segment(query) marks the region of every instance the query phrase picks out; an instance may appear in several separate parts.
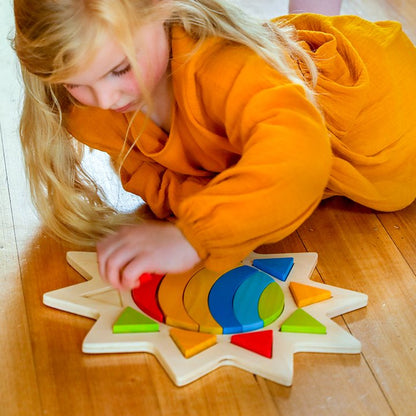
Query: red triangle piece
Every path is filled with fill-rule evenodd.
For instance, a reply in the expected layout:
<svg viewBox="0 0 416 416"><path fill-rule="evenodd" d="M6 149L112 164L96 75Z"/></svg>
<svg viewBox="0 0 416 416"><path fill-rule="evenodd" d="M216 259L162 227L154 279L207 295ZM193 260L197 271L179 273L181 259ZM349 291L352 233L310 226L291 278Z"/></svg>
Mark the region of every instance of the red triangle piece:
<svg viewBox="0 0 416 416"><path fill-rule="evenodd" d="M273 330L267 330L265 331L256 332L248 333L236 334L231 337L231 343L238 346L268 358L272 358L273 342Z"/></svg>

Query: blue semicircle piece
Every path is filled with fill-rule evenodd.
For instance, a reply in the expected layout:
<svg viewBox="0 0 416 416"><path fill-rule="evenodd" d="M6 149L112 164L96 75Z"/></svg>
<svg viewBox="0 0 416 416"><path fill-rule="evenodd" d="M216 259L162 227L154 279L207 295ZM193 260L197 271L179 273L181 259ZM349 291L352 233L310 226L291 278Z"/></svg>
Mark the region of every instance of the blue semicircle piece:
<svg viewBox="0 0 416 416"><path fill-rule="evenodd" d="M264 321L259 317L258 305L260 298L265 288L274 281L270 276L260 271L258 271L245 280L238 288L235 293L233 304L234 312L237 319L242 325L243 332L253 331L264 326Z"/></svg>
<svg viewBox="0 0 416 416"><path fill-rule="evenodd" d="M281 281L286 281L287 278L294 264L294 257L289 257L279 258L269 258L257 259L253 260L253 266L262 271L265 272Z"/></svg>
<svg viewBox="0 0 416 416"><path fill-rule="evenodd" d="M259 272L256 269L250 266L240 266L229 271L224 274L213 284L208 297L208 306L213 317L222 328L224 334L239 333L243 331L242 326L235 315L233 307L233 301L235 293L239 286L247 279L254 274Z"/></svg>

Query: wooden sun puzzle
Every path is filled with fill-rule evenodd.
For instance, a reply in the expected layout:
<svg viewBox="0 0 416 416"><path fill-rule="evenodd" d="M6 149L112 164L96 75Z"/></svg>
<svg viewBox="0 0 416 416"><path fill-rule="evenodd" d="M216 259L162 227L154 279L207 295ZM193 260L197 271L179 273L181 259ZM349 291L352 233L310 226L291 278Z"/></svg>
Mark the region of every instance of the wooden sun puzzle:
<svg viewBox="0 0 416 416"><path fill-rule="evenodd" d="M317 253L301 253L264 255L253 253L240 264L225 273L216 273L200 267L183 274L141 275L139 287L130 292L118 292L99 277L96 252L67 252L67 261L88 281L44 294L43 301L48 306L97 320L83 341L82 351L88 353L145 352L154 354L175 384L181 386L189 383L221 366L228 365L235 366L286 386L291 386L293 377L293 354L300 352L360 353L361 343L330 319L367 305L367 295L311 281L310 277L317 263Z"/></svg>

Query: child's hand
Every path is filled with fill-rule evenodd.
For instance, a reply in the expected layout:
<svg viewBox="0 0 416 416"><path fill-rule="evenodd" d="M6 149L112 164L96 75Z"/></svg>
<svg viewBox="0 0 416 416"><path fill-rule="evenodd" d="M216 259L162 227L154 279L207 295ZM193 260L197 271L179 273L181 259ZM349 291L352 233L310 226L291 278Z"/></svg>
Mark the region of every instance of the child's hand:
<svg viewBox="0 0 416 416"><path fill-rule="evenodd" d="M141 224L122 227L119 231L96 244L100 275L116 289L131 289L138 285L138 279L144 272L161 274L182 272L190 269L200 261L198 254L175 225L169 223L154 221L150 221Z"/></svg>

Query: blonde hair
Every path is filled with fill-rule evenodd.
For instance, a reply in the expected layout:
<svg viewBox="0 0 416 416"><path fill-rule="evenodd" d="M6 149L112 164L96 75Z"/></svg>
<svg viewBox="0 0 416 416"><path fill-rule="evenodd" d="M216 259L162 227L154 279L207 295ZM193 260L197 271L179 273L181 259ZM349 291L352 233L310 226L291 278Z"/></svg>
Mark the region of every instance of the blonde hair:
<svg viewBox="0 0 416 416"><path fill-rule="evenodd" d="M106 202L102 191L82 167L83 146L73 139L65 129L64 116L74 104L66 90L60 83L85 65L102 43L103 37L110 32L115 35L130 61L140 83L140 71L135 65L135 52L132 38L133 28L150 20L163 18L167 24L180 24L193 39L201 42L209 36L217 36L248 46L293 82L303 86L308 96L313 100L312 88L316 78L316 70L308 54L297 44L290 27L279 26L250 17L237 7L222 0L36 0L14 0L16 30L14 46L20 61L25 90L25 96L20 128L21 140L33 201L46 226L57 236L67 241L81 245L90 245L122 224L134 222L139 220L135 214L120 214ZM287 54L307 70L309 79L305 80L288 61ZM145 96L150 106L150 97Z"/></svg>

